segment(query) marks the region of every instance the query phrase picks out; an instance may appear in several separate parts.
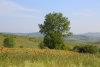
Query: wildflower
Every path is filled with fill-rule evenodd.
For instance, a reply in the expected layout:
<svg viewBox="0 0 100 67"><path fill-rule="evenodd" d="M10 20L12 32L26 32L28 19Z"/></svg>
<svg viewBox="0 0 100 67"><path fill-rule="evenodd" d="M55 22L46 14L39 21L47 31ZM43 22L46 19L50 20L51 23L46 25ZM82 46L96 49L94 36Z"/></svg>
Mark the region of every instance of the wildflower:
<svg viewBox="0 0 100 67"><path fill-rule="evenodd" d="M1 52L4 48L2 47L0 47Z"/></svg>

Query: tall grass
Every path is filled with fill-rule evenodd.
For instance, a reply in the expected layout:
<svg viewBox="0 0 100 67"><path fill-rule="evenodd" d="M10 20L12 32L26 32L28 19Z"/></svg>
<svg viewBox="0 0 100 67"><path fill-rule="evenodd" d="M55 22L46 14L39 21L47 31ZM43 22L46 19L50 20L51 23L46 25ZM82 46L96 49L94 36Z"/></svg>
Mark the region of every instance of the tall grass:
<svg viewBox="0 0 100 67"><path fill-rule="evenodd" d="M95 54L97 55L90 54L78 53L70 51L56 50L51 50L47 49L43 50L38 49L26 48L5 48L1 50L0 51L0 67L100 67L100 54Z"/></svg>

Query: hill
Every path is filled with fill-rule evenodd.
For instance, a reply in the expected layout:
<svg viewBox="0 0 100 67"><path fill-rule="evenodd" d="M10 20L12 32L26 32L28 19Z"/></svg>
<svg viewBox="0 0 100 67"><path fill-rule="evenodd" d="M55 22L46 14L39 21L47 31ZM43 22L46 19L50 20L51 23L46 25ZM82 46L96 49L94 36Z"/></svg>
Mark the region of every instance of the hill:
<svg viewBox="0 0 100 67"><path fill-rule="evenodd" d="M9 34L0 34L0 46L4 45L3 44L3 40L8 36L14 36L14 40L16 44L15 48L16 47L19 47L23 45L25 47L27 47L38 48L38 44L42 41L42 38L38 37L33 36L35 37L22 36L15 35Z"/></svg>
<svg viewBox="0 0 100 67"><path fill-rule="evenodd" d="M72 35L74 36L70 36L66 38L65 37L65 41L76 42L91 43L95 43L100 41L100 38L92 36L80 35Z"/></svg>
<svg viewBox="0 0 100 67"><path fill-rule="evenodd" d="M70 42L78 42L87 43L100 44L100 33L98 32L92 32L94 33L88 32L90 33L81 34L69 36L70 37L65 37L65 41ZM32 32L34 33L3 33L6 34L11 34L19 36L23 36L34 37L43 37L43 35L41 33L37 32Z"/></svg>
<svg viewBox="0 0 100 67"><path fill-rule="evenodd" d="M32 36L39 37L43 37L43 35L42 34L38 32L28 33L16 33L4 32L0 32L3 34L11 34L21 36Z"/></svg>
<svg viewBox="0 0 100 67"><path fill-rule="evenodd" d="M38 32L28 33L16 33L6 32L2 32L0 33L7 34L11 34L23 36L34 36L43 37L43 35L42 34ZM85 36L92 37L96 37L100 38L100 33L98 32L89 32L87 33L74 35L76 36L80 36L84 37Z"/></svg>
<svg viewBox="0 0 100 67"><path fill-rule="evenodd" d="M81 34L79 35L91 36L92 37L96 37L100 38L100 33L98 32L92 32L94 33L90 32L89 33Z"/></svg>

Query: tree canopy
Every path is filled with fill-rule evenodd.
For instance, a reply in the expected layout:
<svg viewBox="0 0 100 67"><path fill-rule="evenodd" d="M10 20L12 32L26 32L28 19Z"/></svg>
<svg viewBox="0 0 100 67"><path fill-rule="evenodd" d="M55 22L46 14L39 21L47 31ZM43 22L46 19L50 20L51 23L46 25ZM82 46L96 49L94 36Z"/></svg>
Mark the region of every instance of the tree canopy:
<svg viewBox="0 0 100 67"><path fill-rule="evenodd" d="M46 15L45 18L44 24L39 24L40 32L45 35L51 32L52 31L58 31L59 32L68 34L70 29L69 24L70 26L70 22L67 17L63 17L63 14L61 13L50 13Z"/></svg>

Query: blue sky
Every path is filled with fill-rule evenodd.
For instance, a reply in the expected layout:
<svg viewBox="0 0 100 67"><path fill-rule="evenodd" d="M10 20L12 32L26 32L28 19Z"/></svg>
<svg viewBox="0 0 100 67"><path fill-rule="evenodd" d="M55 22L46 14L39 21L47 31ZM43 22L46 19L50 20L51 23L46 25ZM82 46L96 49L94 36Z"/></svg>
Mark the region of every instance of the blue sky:
<svg viewBox="0 0 100 67"><path fill-rule="evenodd" d="M70 24L71 30L69 30L75 34L78 34L90 32L100 32L100 18L99 20L100 16L100 0L0 0L0 32L4 32L23 33L38 32L39 30L38 24L42 24L44 22L45 16L46 14L54 12L61 12L66 18L67 16L70 21L71 23L71 26Z"/></svg>

